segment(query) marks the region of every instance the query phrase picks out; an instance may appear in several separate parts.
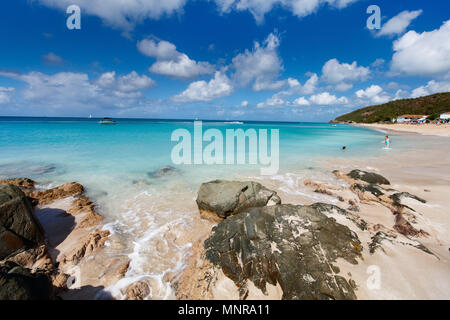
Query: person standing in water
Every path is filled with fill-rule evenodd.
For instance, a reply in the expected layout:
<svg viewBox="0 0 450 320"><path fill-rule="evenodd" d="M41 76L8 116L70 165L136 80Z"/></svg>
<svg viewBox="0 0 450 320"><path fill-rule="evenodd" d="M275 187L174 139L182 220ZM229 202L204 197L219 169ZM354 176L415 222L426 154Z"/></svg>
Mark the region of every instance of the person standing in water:
<svg viewBox="0 0 450 320"><path fill-rule="evenodd" d="M389 136L386 135L385 138L384 145L385 143L385 148L388 149L390 148L390 141Z"/></svg>

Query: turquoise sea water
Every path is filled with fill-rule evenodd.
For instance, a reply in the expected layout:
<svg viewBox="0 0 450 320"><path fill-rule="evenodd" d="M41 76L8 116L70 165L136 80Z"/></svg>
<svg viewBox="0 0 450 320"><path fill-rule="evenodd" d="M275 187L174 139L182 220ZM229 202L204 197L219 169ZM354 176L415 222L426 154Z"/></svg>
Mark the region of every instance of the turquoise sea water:
<svg viewBox="0 0 450 320"><path fill-rule="evenodd" d="M53 181L76 180L89 185L98 177L119 176L125 179L139 179L163 166L172 165L171 150L178 143L170 141L173 130L184 128L193 131L193 121L145 120L120 119L116 125L98 125L98 119L45 118L0 118L0 177L12 177L21 174L35 179ZM203 122L203 132L212 127L220 130L225 134L225 129L268 129L270 138L270 129L279 129L280 137L280 172L312 166L315 160L322 157L359 157L363 155L375 155L382 152L383 134L374 131L341 124L335 125L320 123L267 123L249 122L243 123L211 122ZM258 173L260 166L221 165L213 170L220 176L220 171L236 172L246 170ZM183 171L200 173L208 170L210 166L204 165L187 166L183 165L178 168ZM341 149L344 145L348 147L344 154Z"/></svg>
<svg viewBox="0 0 450 320"><path fill-rule="evenodd" d="M110 257L127 256L132 260L125 278L109 288L115 297L122 298L127 285L135 281L146 281L153 288L149 299L174 298L169 275L178 273L183 269L196 232L204 223L199 218L194 200L199 186L203 182L219 178L234 179L258 178L261 166L237 165L174 165L171 160L171 150L178 143L171 141L172 132L177 129L186 129L193 133L193 121L185 121L117 119L117 125L100 125L96 119L46 118L0 118L0 178L29 177L44 185L55 185L76 180L87 187L88 194L98 205L98 210L105 218L105 227L112 232L111 246L106 249ZM321 159L373 157L382 154L384 133L342 124L334 125L323 123L267 123L253 122L235 123L203 121L203 131L214 127L224 133L226 129L268 129L279 129L280 168L274 180L280 181L280 190L297 193L301 185L297 182L308 172L320 172L319 164ZM393 152L401 151L409 145L403 136L393 138ZM169 165L177 169L172 175L161 177L153 174L160 168ZM342 151L344 144L348 150ZM318 195L310 195L316 199Z"/></svg>

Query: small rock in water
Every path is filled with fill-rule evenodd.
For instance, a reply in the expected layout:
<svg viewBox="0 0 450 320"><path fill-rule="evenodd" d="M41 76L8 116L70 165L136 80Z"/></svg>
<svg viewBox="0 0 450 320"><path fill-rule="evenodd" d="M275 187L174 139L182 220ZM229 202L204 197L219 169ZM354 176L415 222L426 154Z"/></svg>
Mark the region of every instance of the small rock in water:
<svg viewBox="0 0 450 320"><path fill-rule="evenodd" d="M139 281L132 284L127 288L126 293L126 300L143 300L150 294L150 290L149 286L146 282L142 281Z"/></svg>
<svg viewBox="0 0 450 320"><path fill-rule="evenodd" d="M136 179L138 180L133 180L132 183L133 185L144 186L148 186L152 184L144 179Z"/></svg>
<svg viewBox="0 0 450 320"><path fill-rule="evenodd" d="M151 172L150 171L147 175L152 178L156 178L161 177L172 175L178 172L178 171L176 168L169 165L167 166L165 166L155 171Z"/></svg>
<svg viewBox="0 0 450 320"><path fill-rule="evenodd" d="M53 164L44 164L46 165L39 164L35 164L27 162L20 162L16 163L12 163L0 165L0 177L11 178L19 176L39 177L42 175L54 172L58 168Z"/></svg>

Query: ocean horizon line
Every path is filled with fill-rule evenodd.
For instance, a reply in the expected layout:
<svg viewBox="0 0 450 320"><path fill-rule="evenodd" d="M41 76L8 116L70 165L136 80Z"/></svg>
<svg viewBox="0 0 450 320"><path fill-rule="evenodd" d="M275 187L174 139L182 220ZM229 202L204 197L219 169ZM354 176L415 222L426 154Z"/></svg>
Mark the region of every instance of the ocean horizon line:
<svg viewBox="0 0 450 320"><path fill-rule="evenodd" d="M215 122L221 122L225 123L236 122L253 123L257 123L261 124L268 123L272 124L274 123L297 124L328 124L331 122L319 121L285 121L255 120L221 119L189 119L161 118L151 118L117 117L109 116L109 118L120 120L147 121L159 121L180 122L185 121L190 122L199 121L212 123ZM3 119L56 119L87 120L87 121L100 120L104 119L106 117L81 117L69 116L65 117L59 116L0 116L0 120Z"/></svg>

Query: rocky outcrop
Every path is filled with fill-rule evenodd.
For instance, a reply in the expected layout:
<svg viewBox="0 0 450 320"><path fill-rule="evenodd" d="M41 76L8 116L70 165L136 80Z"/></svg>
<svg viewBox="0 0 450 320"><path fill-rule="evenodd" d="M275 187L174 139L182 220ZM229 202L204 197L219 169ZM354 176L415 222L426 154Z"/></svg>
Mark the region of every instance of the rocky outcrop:
<svg viewBox="0 0 450 320"><path fill-rule="evenodd" d="M100 248L104 247L105 243L110 235L110 232L106 230L105 231L97 230L93 232L80 239L79 244L63 257L61 260L64 264L70 262L75 265L79 263L83 258L90 255Z"/></svg>
<svg viewBox="0 0 450 320"><path fill-rule="evenodd" d="M366 221L365 221L358 215L352 212L345 210L334 205L323 203L316 203L309 206L312 208L330 217L330 216L334 216L335 214L340 215L344 217L350 221L361 230L364 231L368 229L368 225Z"/></svg>
<svg viewBox="0 0 450 320"><path fill-rule="evenodd" d="M211 299L217 296L222 298L228 294L235 296L236 292L241 299L259 297L263 294L271 297L287 299L356 299L356 284L349 273L341 274L338 264L344 268L343 260L358 265L358 258L362 259L363 247L358 235L367 242L366 254L373 254L380 249L384 251L383 242L388 241L394 245L411 246L432 255L431 251L415 238L428 235L425 231L415 226L417 215L405 199L412 199L424 203L424 199L408 193L395 190L389 187L390 182L379 174L354 169L350 173L334 172L335 176L349 183L336 185L328 182L305 180L304 185L320 193L336 198L340 207L330 204L316 203L309 206L295 205L281 205L275 192L253 182L212 181L202 185L198 194L197 203L202 216L213 217L218 224L213 228L212 233L204 242L201 249L193 247L193 255L184 274L175 285L178 299ZM393 215L391 228L371 222L372 213L365 214L364 210L371 210L375 202L389 209ZM371 218L366 221L361 218L362 213ZM350 205L349 211L341 207Z"/></svg>
<svg viewBox="0 0 450 320"><path fill-rule="evenodd" d="M186 267L174 285L176 289L176 296L177 300L213 300L214 298L212 290L216 283L219 267L214 266L205 256L204 239L200 239L192 244L191 255Z"/></svg>
<svg viewBox="0 0 450 320"><path fill-rule="evenodd" d="M55 265L53 261L46 245L44 244L38 246L30 248L10 256L4 260L7 261L13 262L23 267L32 270L40 270L44 271L48 273L52 273L55 269Z"/></svg>
<svg viewBox="0 0 450 320"><path fill-rule="evenodd" d="M238 214L229 217L214 228L212 234L205 242L205 254L207 259L220 268L227 277L234 281L239 289L241 298L245 299L248 293L248 280L265 293L267 284L280 285L283 291L283 299L355 299L354 284L338 274L340 269L333 264L338 258L342 258L355 265L363 249L356 234L347 227L337 223L334 219L327 217L323 212L332 209L343 210L329 205L316 204L312 206L278 205L267 207L259 207L247 209Z"/></svg>
<svg viewBox="0 0 450 320"><path fill-rule="evenodd" d="M84 191L84 187L80 184L76 182L72 182L54 188L42 191L35 191L31 193L31 197L38 199L40 205L45 205L55 201L61 199L71 196L81 196Z"/></svg>
<svg viewBox="0 0 450 320"><path fill-rule="evenodd" d="M76 215L81 213L85 213L82 220L78 223L77 228L81 228L92 227L97 225L104 219L101 215L97 213L95 209L95 205L90 199L83 195L79 195L79 196L75 198L72 204L72 208L71 208L66 212L72 215Z"/></svg>
<svg viewBox="0 0 450 320"><path fill-rule="evenodd" d="M0 260L26 249L31 248L43 243L44 239L44 234L41 226L33 214L32 208L27 197L17 186L11 185L2 185L0 188Z"/></svg>
<svg viewBox="0 0 450 320"><path fill-rule="evenodd" d="M17 186L18 187L27 195L34 190L36 182L30 179L26 178L13 178L15 179L0 180L0 185L8 185L8 184Z"/></svg>
<svg viewBox="0 0 450 320"><path fill-rule="evenodd" d="M382 186L382 184L386 185L390 184L388 180L378 174L359 170L354 170L347 174L337 171L332 171L336 176L349 182L353 182L349 189L356 194L361 202L369 203L376 202L388 208L393 214L395 218L394 221L393 230L407 237L414 237L427 236L430 234L422 229L418 229L413 226L415 222L414 209L405 204L405 199L413 199L422 203L427 201L408 192L400 192L391 188ZM352 207L356 207L355 203Z"/></svg>
<svg viewBox="0 0 450 320"><path fill-rule="evenodd" d="M421 229L419 230L414 227L413 226L404 216L402 213L398 212L395 216L395 222L394 229L401 234L407 236L414 237L423 236L427 236L430 234L425 231Z"/></svg>
<svg viewBox="0 0 450 320"><path fill-rule="evenodd" d="M338 179L342 179L351 184L355 183L364 184L373 184L386 185L390 185L390 181L384 177L378 174L373 172L369 172L357 169L355 169L348 173L344 173L339 170L335 170L332 172Z"/></svg>
<svg viewBox="0 0 450 320"><path fill-rule="evenodd" d="M232 216L246 209L254 207L262 207L271 204L281 204L281 200L275 191L268 189L256 182L250 182L228 181L217 180L202 184L198 193L197 204L202 217L211 220L215 222L219 222L227 217Z"/></svg>
<svg viewBox="0 0 450 320"><path fill-rule="evenodd" d="M0 300L46 300L55 299L51 278L46 274L39 271L32 273L27 269L20 266L12 262L7 262L0 264Z"/></svg>
<svg viewBox="0 0 450 320"><path fill-rule="evenodd" d="M109 236L109 231L101 231L98 227L103 217L95 211L95 204L84 195L84 188L81 184L74 182L47 190L36 190L34 181L25 178L0 181L0 263L4 266L10 266L0 278L4 285L0 290L0 299L47 299L49 295L43 281L50 281L50 296L54 296L67 293L67 280L70 276L64 273L76 266L81 266L81 261L103 247ZM65 223L72 223L73 227L68 225L60 226L54 224L55 219ZM34 201L40 205L34 211L29 200ZM41 292L36 292L35 283L42 287ZM35 215L37 215L45 228L45 232ZM62 215L74 218L61 219ZM55 247L65 241L61 248ZM11 294L15 290L18 294Z"/></svg>
<svg viewBox="0 0 450 320"><path fill-rule="evenodd" d="M361 170L356 169L347 174L347 176L357 181L359 180L367 183L372 184L390 185L390 184L389 180L388 180L382 176L376 173L363 171Z"/></svg>
<svg viewBox="0 0 450 320"><path fill-rule="evenodd" d="M392 232L387 231L383 230L378 232L373 236L371 237L371 241L369 244L369 250L372 255L378 250L384 251L382 244L385 240L393 244L413 247L426 253L436 257L438 259L438 257L420 242L416 240L407 239L407 241L402 241L397 235Z"/></svg>
<svg viewBox="0 0 450 320"><path fill-rule="evenodd" d="M389 195L389 197L392 201L393 205L399 207L406 207L406 206L403 202L404 199L408 198L413 199L422 203L426 203L427 201L408 192L399 192ZM414 211L414 210L408 207L410 210Z"/></svg>
<svg viewBox="0 0 450 320"><path fill-rule="evenodd" d="M304 185L310 187L314 189L314 192L324 194L338 198L342 198L342 202L343 201L342 197L336 194L336 191L341 191L343 187L335 186L333 185L328 183L311 180L310 181L309 179L304 181Z"/></svg>
<svg viewBox="0 0 450 320"><path fill-rule="evenodd" d="M125 299L128 300L144 300L150 293L150 289L147 283L143 281L139 281L132 284L128 287L126 291L126 295Z"/></svg>
<svg viewBox="0 0 450 320"><path fill-rule="evenodd" d="M380 186L372 184L367 185L355 183L350 186L350 190L354 192L358 197L362 201L370 202L371 201L382 203L392 204L392 202L386 194L386 190Z"/></svg>
<svg viewBox="0 0 450 320"><path fill-rule="evenodd" d="M83 228L95 226L99 224L102 221L103 217L96 212L94 203L84 195L85 191L84 187L80 184L76 182L72 182L54 188L42 191L34 191L30 193L30 196L38 201L39 205L47 205L55 201L69 197L74 197L72 207L66 212L72 215L76 215L84 212L83 220L78 223L77 228Z"/></svg>

